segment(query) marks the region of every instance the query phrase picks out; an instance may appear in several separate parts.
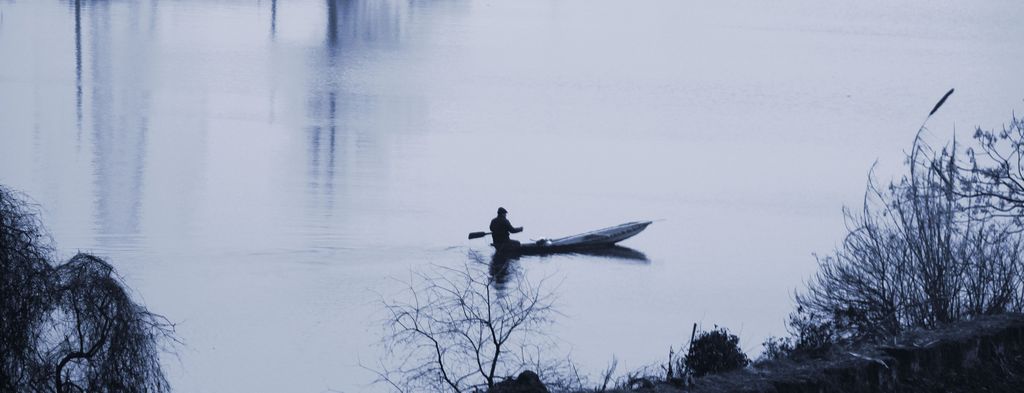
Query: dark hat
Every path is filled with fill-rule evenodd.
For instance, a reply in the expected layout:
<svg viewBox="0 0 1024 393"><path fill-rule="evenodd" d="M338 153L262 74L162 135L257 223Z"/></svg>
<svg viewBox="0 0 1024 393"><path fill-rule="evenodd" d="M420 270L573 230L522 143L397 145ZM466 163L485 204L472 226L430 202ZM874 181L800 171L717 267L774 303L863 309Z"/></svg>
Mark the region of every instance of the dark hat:
<svg viewBox="0 0 1024 393"><path fill-rule="evenodd" d="M501 215L503 214L507 214L507 210L503 207L499 207L497 211L497 214Z"/></svg>

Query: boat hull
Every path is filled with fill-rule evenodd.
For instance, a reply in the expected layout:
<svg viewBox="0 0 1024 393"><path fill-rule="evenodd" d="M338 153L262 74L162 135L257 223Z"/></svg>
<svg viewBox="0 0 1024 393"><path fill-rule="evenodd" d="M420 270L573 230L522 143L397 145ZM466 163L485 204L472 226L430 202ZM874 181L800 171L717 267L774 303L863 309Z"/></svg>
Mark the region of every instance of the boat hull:
<svg viewBox="0 0 1024 393"><path fill-rule="evenodd" d="M558 253L577 252L612 247L617 243L641 233L652 221L642 221L640 222L632 222L575 235L556 239L544 239L529 243L495 246L497 253L509 255L534 255Z"/></svg>

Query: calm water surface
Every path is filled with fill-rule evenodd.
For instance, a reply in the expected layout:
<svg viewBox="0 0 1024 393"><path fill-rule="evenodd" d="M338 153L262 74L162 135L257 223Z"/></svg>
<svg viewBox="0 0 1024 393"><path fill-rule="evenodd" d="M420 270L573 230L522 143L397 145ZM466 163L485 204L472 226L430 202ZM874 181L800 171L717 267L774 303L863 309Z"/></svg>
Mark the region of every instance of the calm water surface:
<svg viewBox="0 0 1024 393"><path fill-rule="evenodd" d="M662 360L671 346L685 342L691 323L728 325L752 355L768 334L783 334L792 293L814 270L813 252L827 252L843 235L840 206L857 203L874 160L883 179L899 171L901 154L936 99L952 86L958 91L928 125L937 139L969 136L974 126L996 127L1023 107L1024 9L1017 1L809 1L747 2L486 0L0 1L0 183L28 192L39 204L63 256L82 250L109 258L150 308L176 321L186 346L166 362L173 385L183 392L278 392L370 391L371 374L358 367L379 357L377 296L395 290L393 279L428 264L459 265L473 249L490 256L485 240L465 240L466 232L483 230L499 204L509 209L511 222L527 227L520 239L565 235L637 219L661 219L625 245L646 255L646 260L593 256L524 257L516 265L530 276L558 278L561 318L551 330L584 369L599 371L614 354L625 370Z"/></svg>

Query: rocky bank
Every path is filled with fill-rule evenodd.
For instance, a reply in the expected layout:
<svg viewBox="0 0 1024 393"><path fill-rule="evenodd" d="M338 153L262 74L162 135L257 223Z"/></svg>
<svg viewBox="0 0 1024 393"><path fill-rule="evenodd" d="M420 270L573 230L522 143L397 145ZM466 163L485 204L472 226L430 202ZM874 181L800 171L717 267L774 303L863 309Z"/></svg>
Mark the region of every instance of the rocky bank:
<svg viewBox="0 0 1024 393"><path fill-rule="evenodd" d="M912 331L881 344L868 345L835 351L826 358L801 361L784 361L772 362L753 368L697 379L693 387L682 389L667 385L658 385L640 391L657 392L815 393L938 392L1024 392L1024 314L1003 314L955 324L931 331Z"/></svg>

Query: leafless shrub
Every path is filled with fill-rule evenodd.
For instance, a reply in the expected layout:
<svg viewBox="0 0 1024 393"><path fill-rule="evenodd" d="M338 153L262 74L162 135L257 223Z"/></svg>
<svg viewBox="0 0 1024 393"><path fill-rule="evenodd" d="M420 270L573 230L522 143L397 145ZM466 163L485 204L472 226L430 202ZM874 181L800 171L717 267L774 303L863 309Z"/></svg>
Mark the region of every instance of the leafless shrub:
<svg viewBox="0 0 1024 393"><path fill-rule="evenodd" d="M616 389L621 390L629 390L652 389L655 385L663 380L663 375L664 367L652 365L648 365L628 372L620 378L616 383Z"/></svg>
<svg viewBox="0 0 1024 393"><path fill-rule="evenodd" d="M794 348L793 339L788 337L782 337L768 336L762 343L763 351L753 363L755 366L759 366L768 362L776 361L789 358L793 354Z"/></svg>
<svg viewBox="0 0 1024 393"><path fill-rule="evenodd" d="M163 392L171 390L160 368L160 356L165 342L176 343L172 324L133 301L125 286L108 263L94 256L80 253L64 264L53 266L49 261L51 251L36 214L17 195L0 186L0 221L2 225L0 296L3 329L0 333L0 391L63 392Z"/></svg>
<svg viewBox="0 0 1024 393"><path fill-rule="evenodd" d="M614 375L618 366L618 360L614 355L608 366L601 374L601 385L593 389L597 392L605 392L610 386L613 381ZM671 364L671 358L670 361Z"/></svg>
<svg viewBox="0 0 1024 393"><path fill-rule="evenodd" d="M462 392L491 389L503 376L513 376L529 367L550 382L553 373L565 375L564 371L540 361L543 338L541 329L551 323L554 314L552 293L547 292L543 282L533 284L517 271L510 274L502 291L498 291L488 273L486 263L470 261L459 268L435 266L428 272L415 273L405 289L409 300L383 301L386 312L384 346L388 355L374 371L379 375L378 381L400 392ZM574 373L575 367L570 365L570 371Z"/></svg>
<svg viewBox="0 0 1024 393"><path fill-rule="evenodd" d="M844 209L849 234L833 254L818 258L819 270L804 293L797 295L797 305L812 315L823 317L841 340L894 335L909 327L931 327L980 315L1020 310L1022 295L1022 244L1013 221L996 216L975 214L984 208L984 199L964 197L961 191L975 189L977 177L963 175L956 143L936 152L918 136L908 157L909 174L882 191L870 180L861 212L857 214Z"/></svg>
<svg viewBox="0 0 1024 393"><path fill-rule="evenodd" d="M551 393L570 392L578 392L585 391L589 386L589 381L587 377L570 357L556 358L551 356L551 346L542 347L531 345L533 349L530 353L521 352L517 359L526 360L518 368L525 370L535 370L540 379Z"/></svg>

